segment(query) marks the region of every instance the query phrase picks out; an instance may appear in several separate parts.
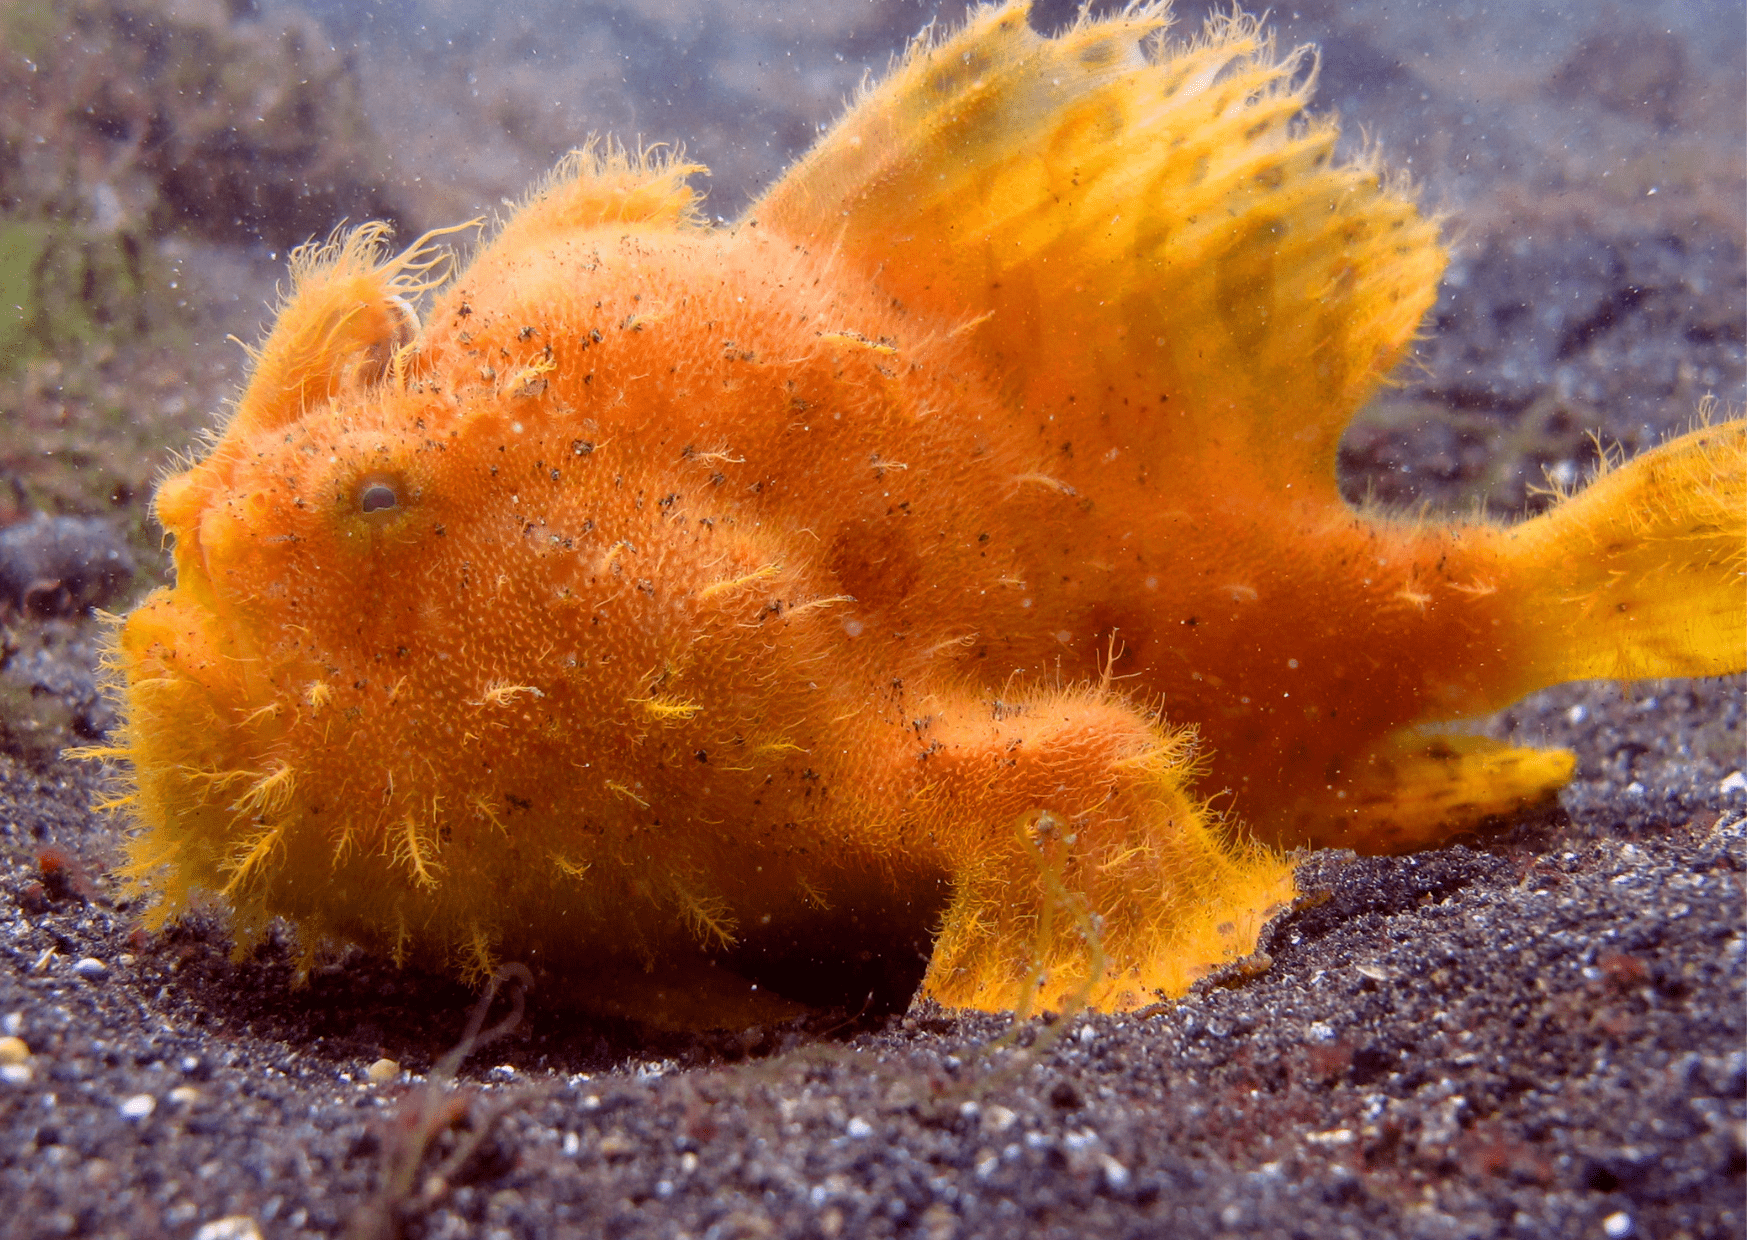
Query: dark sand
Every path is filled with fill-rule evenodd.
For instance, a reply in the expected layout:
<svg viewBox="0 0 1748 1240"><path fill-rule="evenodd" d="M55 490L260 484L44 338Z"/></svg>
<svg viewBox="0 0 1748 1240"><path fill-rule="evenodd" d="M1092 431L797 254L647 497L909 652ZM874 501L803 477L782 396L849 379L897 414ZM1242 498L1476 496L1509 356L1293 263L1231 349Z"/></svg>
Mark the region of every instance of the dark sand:
<svg viewBox="0 0 1748 1240"><path fill-rule="evenodd" d="M823 1235L1736 1236L1743 1230L1743 821L1740 789L1721 794L1717 756L1680 752L1693 736L1740 753L1741 684L1727 681L1636 692L1562 690L1537 707L1583 759L1567 812L1487 842L1398 859L1310 856L1301 884L1328 899L1273 926L1267 971L1137 1016L1075 1018L1060 1038L1035 1023L1015 1048L994 1046L1006 1022L919 1010L845 1042L787 1030L649 1044L532 1001L520 1027L467 1063L463 1120L424 1159L415 1192L471 1130L485 1139L410 1216L412 1235L814 1236ZM266 1235L334 1234L378 1189L426 1095L418 1074L459 1037L471 996L443 981L360 961L293 992L282 952L231 965L220 930L203 922L152 940L129 936L130 915L104 902L36 892L33 834L96 858L114 836L84 810L89 779L73 767L30 773L8 762L0 775L0 820L9 830L0 1014L35 1054L0 1094L0 1180L7 1235L245 1236L198 1226L246 1216ZM386 1054L414 1071L383 1086L366 1084L366 1066Z"/></svg>
<svg viewBox="0 0 1748 1240"><path fill-rule="evenodd" d="M12 619L0 673L0 1031L0 1088L0 1235L236 1238L339 1234L406 1172L396 1215L411 1236L1101 1236L1730 1237L1744 1233L1744 747L1742 678L1550 690L1493 722L1498 733L1577 750L1580 774L1555 811L1413 858L1306 857L1300 883L1313 896L1266 935L1267 967L1141 1014L1032 1025L1010 1046L1003 1018L958 1018L923 1008L885 1020L704 1038L654 1037L580 1018L537 990L515 1031L467 1060L458 1093L431 1094L427 1074L461 1035L474 996L447 981L356 958L294 991L284 943L234 964L217 914L149 937L103 875L120 828L88 810L99 773L53 756L109 719L92 686L93 622ZM1575 478L1593 461L1587 428L1640 448L1687 424L1707 392L1740 405L1743 390L1742 49L1740 6L1661 3L1577 19L1526 7L1318 3L1294 5L1285 39L1324 42L1323 99L1372 132L1460 221L1453 272L1416 367L1350 431L1342 458L1348 490L1444 511L1533 509L1544 470ZM388 64L384 25L358 30L375 122L400 154L382 193L403 202L409 223L443 222L514 191L581 129L686 137L719 171L714 208L729 216L920 15L911 5L789 7L735 23L714 8L676 3L593 10L574 41L530 58L544 9L503 19L524 41L476 38L464 58L424 53L425 78ZM199 351L256 323L268 248L201 240L174 249L219 305ZM119 372L106 371L138 426L181 427L162 356ZM191 400L209 406L226 372L203 362ZM410 1135L435 1097L442 1133L423 1151ZM459 117L443 142L413 132L426 111ZM386 1056L407 1071L372 1085L366 1069ZM117 525L138 520L139 496L118 502ZM564 109L534 106L557 81Z"/></svg>

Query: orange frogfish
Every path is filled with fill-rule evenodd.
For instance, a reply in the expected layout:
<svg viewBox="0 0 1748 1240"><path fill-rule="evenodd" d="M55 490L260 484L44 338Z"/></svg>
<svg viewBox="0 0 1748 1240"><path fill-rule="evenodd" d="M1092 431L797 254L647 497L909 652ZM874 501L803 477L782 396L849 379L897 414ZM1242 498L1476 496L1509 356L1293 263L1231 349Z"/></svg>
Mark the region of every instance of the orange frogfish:
<svg viewBox="0 0 1748 1240"><path fill-rule="evenodd" d="M585 1006L665 1025L733 1025L915 988L948 1007L1059 1006L1078 993L1107 1011L1150 1003L1240 956L1295 889L1285 845L1411 850L1551 796L1573 773L1570 753L1515 748L1449 727L1571 678L1711 675L1743 668L1743 422L1706 426L1614 469L1532 520L1446 524L1349 506L1336 489L1337 438L1403 354L1432 302L1445 259L1438 228L1373 158L1337 159L1335 123L1306 116L1310 66L1236 15L1170 43L1161 4L1039 36L1019 3L979 10L955 36L920 43L734 225L707 223L680 158L595 144L568 157L450 279L432 237L396 255L371 224L295 255L292 287L233 412L200 460L161 484L155 513L174 540L175 581L128 615L111 654L127 721L108 753L123 759L134 830L126 868L164 921L206 891L229 905L242 946L285 917L310 953L345 942L477 976L510 959L556 974Z"/></svg>

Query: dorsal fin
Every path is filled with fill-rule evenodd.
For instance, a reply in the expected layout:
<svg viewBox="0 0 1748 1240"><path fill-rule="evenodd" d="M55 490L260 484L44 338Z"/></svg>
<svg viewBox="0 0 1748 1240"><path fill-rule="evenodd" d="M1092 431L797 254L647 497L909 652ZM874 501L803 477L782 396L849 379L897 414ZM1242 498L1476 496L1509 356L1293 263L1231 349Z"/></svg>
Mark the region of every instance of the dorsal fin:
<svg viewBox="0 0 1748 1240"><path fill-rule="evenodd" d="M698 211L700 196L686 181L690 175L707 171L700 165L686 161L683 152L658 146L633 153L613 142L591 138L581 147L570 151L510 215L489 248L519 249L537 243L540 237L611 224L641 224L664 228L699 227L703 222Z"/></svg>
<svg viewBox="0 0 1748 1240"><path fill-rule="evenodd" d="M387 374L397 351L416 340L421 326L412 304L420 293L444 283L452 255L432 243L439 237L478 226L475 221L430 232L399 254L388 253L389 225L374 221L297 249L291 256L292 289L255 358L250 384L226 430L244 433L275 427L334 397L344 386L373 383ZM617 222L681 228L698 224L697 195L685 178L703 169L660 147L634 154L614 144L592 140L567 154L509 217L485 253L509 240L511 250L534 244L540 236Z"/></svg>
<svg viewBox="0 0 1748 1240"><path fill-rule="evenodd" d="M390 256L386 244L392 229L385 223L373 222L333 235L327 242L302 245L290 255L291 289L267 337L253 354L251 380L225 431L234 439L291 422L351 384L373 382L385 375L397 351L418 337L419 322L412 303L422 291L442 283L450 256L432 242L457 228L431 231L401 253Z"/></svg>
<svg viewBox="0 0 1748 1240"><path fill-rule="evenodd" d="M980 10L961 32L941 42L918 42L893 74L866 95L748 214L761 226L824 248L870 273L903 304L967 327L1023 412L1052 412L1057 426L1187 467L1203 452L1224 452L1335 499L1335 447L1345 423L1395 362L1432 301L1445 258L1436 227L1370 159L1338 164L1334 122L1302 118L1314 75L1306 50L1278 58L1254 21L1234 14L1213 19L1197 40L1165 44L1166 4L1140 5L1102 21L1083 18L1055 39L1033 32L1024 3Z"/></svg>

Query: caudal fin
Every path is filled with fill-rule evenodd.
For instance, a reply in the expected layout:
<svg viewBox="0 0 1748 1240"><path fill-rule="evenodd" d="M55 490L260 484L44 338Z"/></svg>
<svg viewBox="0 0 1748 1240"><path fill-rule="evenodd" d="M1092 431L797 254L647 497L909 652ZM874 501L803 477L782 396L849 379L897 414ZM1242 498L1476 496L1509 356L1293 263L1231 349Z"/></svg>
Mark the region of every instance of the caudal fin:
<svg viewBox="0 0 1748 1240"><path fill-rule="evenodd" d="M1484 634L1460 656L1446 656L1424 718L1345 756L1337 781L1307 780L1257 822L1267 837L1389 853L1428 846L1482 822L1548 801L1572 776L1575 758L1568 751L1526 749L1447 727L1455 718L1479 716L1548 686L1575 680L1703 676L1741 671L1745 662L1744 545L1744 423L1736 421L1695 431L1625 463L1608 467L1593 483L1541 515L1510 527L1477 525L1433 534L1437 571L1428 571L1465 598L1434 603L1467 614L1469 635Z"/></svg>
<svg viewBox="0 0 1748 1240"><path fill-rule="evenodd" d="M1696 430L1602 473L1596 480L1543 515L1504 531L1502 557L1511 570L1527 630L1526 670L1537 682L1528 689L1571 680L1719 675L1745 668L1745 543L1744 422L1739 420Z"/></svg>

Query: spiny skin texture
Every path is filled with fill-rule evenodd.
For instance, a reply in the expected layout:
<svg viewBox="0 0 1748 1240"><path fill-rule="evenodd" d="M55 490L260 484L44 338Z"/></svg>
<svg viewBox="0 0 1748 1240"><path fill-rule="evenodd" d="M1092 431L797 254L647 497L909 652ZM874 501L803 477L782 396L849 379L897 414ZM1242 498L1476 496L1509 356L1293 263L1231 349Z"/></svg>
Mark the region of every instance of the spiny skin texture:
<svg viewBox="0 0 1748 1240"><path fill-rule="evenodd" d="M1375 167L1334 163L1332 125L1298 120L1309 86L1243 19L1222 20L1192 45L1160 45L1151 7L1042 40L1011 5L982 12L953 40L919 48L734 228L700 223L683 165L585 151L566 162L418 318L434 250L387 257L370 228L297 259L294 286L235 413L204 459L163 484L156 513L175 538L177 581L129 616L116 642L136 833L129 870L173 917L202 889L224 896L245 945L284 915L312 948L344 940L479 972L513 958L569 976L582 1002L657 1023L737 1025L876 991L902 1002L933 939L922 992L950 1006L1061 1005L1088 980L1095 1006L1137 1007L1252 949L1260 926L1293 892L1290 864L1203 803L1210 793L1264 840L1406 849L1548 796L1570 776L1571 758L1430 731L1571 676L1703 675L1742 667L1742 423L1704 429L1620 468L1544 516L1514 527L1417 523L1353 511L1337 495L1332 462L1341 428L1399 356L1431 300L1443 257L1434 229Z"/></svg>

